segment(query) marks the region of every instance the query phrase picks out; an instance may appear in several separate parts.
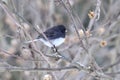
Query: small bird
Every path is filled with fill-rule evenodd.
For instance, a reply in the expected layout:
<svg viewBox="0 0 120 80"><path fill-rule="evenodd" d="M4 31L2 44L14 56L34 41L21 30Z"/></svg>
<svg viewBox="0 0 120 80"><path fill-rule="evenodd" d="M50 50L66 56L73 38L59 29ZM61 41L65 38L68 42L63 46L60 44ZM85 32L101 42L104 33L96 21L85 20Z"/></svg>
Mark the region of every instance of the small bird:
<svg viewBox="0 0 120 80"><path fill-rule="evenodd" d="M40 34L35 40L29 41L27 43L30 43L35 41L40 41L43 42L46 46L51 47L51 48L55 46L55 47L60 46L62 43L64 43L65 39L66 32L67 31L64 25L58 25L51 28L50 29L48 29L45 32L43 32L43 34ZM43 35L44 34L44 35Z"/></svg>

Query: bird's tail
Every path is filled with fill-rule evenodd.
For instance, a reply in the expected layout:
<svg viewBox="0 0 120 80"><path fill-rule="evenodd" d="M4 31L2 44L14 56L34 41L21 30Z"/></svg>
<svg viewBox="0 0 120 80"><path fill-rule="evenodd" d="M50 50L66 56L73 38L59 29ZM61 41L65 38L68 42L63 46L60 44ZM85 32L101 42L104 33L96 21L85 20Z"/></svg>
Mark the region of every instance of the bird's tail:
<svg viewBox="0 0 120 80"><path fill-rule="evenodd" d="M35 39L33 40L24 42L26 43L26 44L39 41L39 39Z"/></svg>

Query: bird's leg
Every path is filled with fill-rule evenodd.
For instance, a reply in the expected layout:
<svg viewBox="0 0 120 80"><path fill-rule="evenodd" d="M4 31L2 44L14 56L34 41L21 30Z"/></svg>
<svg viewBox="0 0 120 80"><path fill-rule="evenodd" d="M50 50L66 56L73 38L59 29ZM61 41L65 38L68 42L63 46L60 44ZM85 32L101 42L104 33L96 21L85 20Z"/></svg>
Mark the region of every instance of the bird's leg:
<svg viewBox="0 0 120 80"><path fill-rule="evenodd" d="M55 54L57 51L58 51L56 47L55 46L54 44L52 48L52 49Z"/></svg>
<svg viewBox="0 0 120 80"><path fill-rule="evenodd" d="M53 56L57 57L56 58L57 61L61 56L58 51L56 47L55 46L54 44L52 48L52 49L55 54Z"/></svg>

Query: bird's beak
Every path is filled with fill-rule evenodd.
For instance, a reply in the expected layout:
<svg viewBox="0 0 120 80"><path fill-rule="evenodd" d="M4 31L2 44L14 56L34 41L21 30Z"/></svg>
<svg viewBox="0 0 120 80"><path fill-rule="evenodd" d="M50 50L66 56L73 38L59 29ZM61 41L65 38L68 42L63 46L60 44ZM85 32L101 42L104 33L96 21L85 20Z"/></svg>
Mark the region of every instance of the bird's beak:
<svg viewBox="0 0 120 80"><path fill-rule="evenodd" d="M66 33L69 31L65 30Z"/></svg>

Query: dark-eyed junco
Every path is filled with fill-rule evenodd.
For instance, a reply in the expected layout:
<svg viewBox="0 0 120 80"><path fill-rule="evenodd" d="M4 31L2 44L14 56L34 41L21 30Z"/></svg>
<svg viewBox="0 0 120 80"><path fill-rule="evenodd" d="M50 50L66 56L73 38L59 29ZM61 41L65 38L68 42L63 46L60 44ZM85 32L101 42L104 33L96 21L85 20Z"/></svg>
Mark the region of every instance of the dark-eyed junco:
<svg viewBox="0 0 120 80"><path fill-rule="evenodd" d="M45 45L49 47L57 46L56 47L60 45L65 41L66 29L64 25L58 25L46 30L45 32L43 32L43 34L41 34L34 40L33 41L40 41L43 42ZM32 41L29 41L27 43L33 42ZM45 37L45 36L47 36ZM43 34L44 34L44 35ZM47 38L47 39L46 39Z"/></svg>

